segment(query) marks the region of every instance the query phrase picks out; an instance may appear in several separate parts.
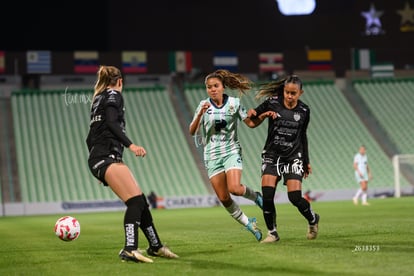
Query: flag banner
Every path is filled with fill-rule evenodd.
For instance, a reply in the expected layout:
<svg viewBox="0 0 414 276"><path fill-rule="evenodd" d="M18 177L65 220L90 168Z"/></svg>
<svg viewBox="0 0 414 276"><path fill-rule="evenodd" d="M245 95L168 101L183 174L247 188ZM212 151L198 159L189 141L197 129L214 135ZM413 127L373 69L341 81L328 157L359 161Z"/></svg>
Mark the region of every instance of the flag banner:
<svg viewBox="0 0 414 276"><path fill-rule="evenodd" d="M311 70L332 70L332 51L330 50L308 50L307 52L308 64L308 69Z"/></svg>
<svg viewBox="0 0 414 276"><path fill-rule="evenodd" d="M270 72L277 72L282 71L284 70L283 61L283 53L259 53L259 70L261 73Z"/></svg>
<svg viewBox="0 0 414 276"><path fill-rule="evenodd" d="M27 61L27 73L30 74L50 74L51 72L51 52L49 51L27 51L26 57Z"/></svg>
<svg viewBox="0 0 414 276"><path fill-rule="evenodd" d="M375 64L375 54L373 50L365 49L357 49L354 53L354 64L355 69L360 70L368 70L371 68L371 64Z"/></svg>
<svg viewBox="0 0 414 276"><path fill-rule="evenodd" d="M122 54L122 69L123 73L127 74L142 73L147 73L147 53L144 51L123 51Z"/></svg>
<svg viewBox="0 0 414 276"><path fill-rule="evenodd" d="M393 78L394 76L394 65L390 63L386 63L384 64L376 64L371 66L371 77L374 78Z"/></svg>
<svg viewBox="0 0 414 276"><path fill-rule="evenodd" d="M214 54L213 61L213 65L216 70L219 69L226 69L230 71L237 71L238 67L238 58L235 52L215 52Z"/></svg>
<svg viewBox="0 0 414 276"><path fill-rule="evenodd" d="M98 52L96 51L75 51L74 54L74 72L77 73L85 73L94 74L98 71L99 67L98 60Z"/></svg>
<svg viewBox="0 0 414 276"><path fill-rule="evenodd" d="M192 53L188 51L171 51L173 52L169 52L169 57L168 55L169 63L169 67L170 71L174 72L183 73L187 73L191 72L192 68Z"/></svg>
<svg viewBox="0 0 414 276"><path fill-rule="evenodd" d="M0 51L0 74L6 73L5 72L5 53L4 51Z"/></svg>

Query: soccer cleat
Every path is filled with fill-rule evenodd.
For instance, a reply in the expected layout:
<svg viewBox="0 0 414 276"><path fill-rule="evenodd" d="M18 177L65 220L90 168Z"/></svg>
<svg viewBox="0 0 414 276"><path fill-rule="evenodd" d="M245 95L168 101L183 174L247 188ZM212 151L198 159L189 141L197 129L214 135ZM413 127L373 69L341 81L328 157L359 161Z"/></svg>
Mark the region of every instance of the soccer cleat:
<svg viewBox="0 0 414 276"><path fill-rule="evenodd" d="M280 236L279 238L277 231L272 231L274 232L269 232L266 238L261 241L261 243L274 243L280 240Z"/></svg>
<svg viewBox="0 0 414 276"><path fill-rule="evenodd" d="M354 197L353 200L354 205L358 205L358 199Z"/></svg>
<svg viewBox="0 0 414 276"><path fill-rule="evenodd" d="M147 254L151 256L161 257L170 258L179 258L179 256L172 252L168 247L164 245L156 251L150 248L152 247L147 248Z"/></svg>
<svg viewBox="0 0 414 276"><path fill-rule="evenodd" d="M260 241L262 237L262 233L260 229L257 227L256 222L256 218L249 218L248 220L248 224L246 225L246 229L252 233L255 237L257 241Z"/></svg>
<svg viewBox="0 0 414 276"><path fill-rule="evenodd" d="M119 256L123 262L130 261L136 262L153 263L153 260L144 256L139 252L136 250L130 251L130 252L124 249L122 249L119 254Z"/></svg>
<svg viewBox="0 0 414 276"><path fill-rule="evenodd" d="M263 198L260 192L256 192L257 196L255 200L256 205L260 207L263 211Z"/></svg>
<svg viewBox="0 0 414 276"><path fill-rule="evenodd" d="M371 205L367 202L363 202L362 205L367 206Z"/></svg>
<svg viewBox="0 0 414 276"><path fill-rule="evenodd" d="M315 214L315 223L313 224L309 224L308 229L307 235L307 239L312 240L312 239L316 239L318 232L318 225L320 217L318 214Z"/></svg>

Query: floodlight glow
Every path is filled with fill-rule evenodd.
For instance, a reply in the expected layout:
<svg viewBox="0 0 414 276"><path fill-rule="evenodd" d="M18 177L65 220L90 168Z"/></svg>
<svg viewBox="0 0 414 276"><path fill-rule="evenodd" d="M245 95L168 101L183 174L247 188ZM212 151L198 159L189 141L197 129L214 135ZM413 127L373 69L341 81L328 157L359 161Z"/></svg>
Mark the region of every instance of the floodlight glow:
<svg viewBox="0 0 414 276"><path fill-rule="evenodd" d="M316 0L276 0L277 4L278 4L279 10L282 14L286 16L301 15L306 15L310 14L315 10L316 4Z"/></svg>

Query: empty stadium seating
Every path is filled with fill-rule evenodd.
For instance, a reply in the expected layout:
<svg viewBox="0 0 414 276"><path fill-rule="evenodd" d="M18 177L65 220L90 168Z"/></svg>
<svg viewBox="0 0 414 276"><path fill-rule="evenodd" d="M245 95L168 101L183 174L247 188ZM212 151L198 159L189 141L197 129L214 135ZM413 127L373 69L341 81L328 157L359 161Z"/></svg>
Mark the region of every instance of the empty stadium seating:
<svg viewBox="0 0 414 276"><path fill-rule="evenodd" d="M85 140L88 132L91 91L87 90L68 91L16 92L12 94L12 105L17 152L18 170L23 202L49 202L62 201L116 199L115 195L108 188L104 188L90 174L87 164L87 151ZM127 129L129 135L135 143L144 146L149 154L144 158L137 158L128 152L125 153L125 160L129 165L144 191L148 193L152 190L161 196L168 195L195 195L208 193L192 158L187 144L180 129L165 88L142 88L125 92Z"/></svg>
<svg viewBox="0 0 414 276"><path fill-rule="evenodd" d="M380 125L386 130L387 134L399 151L399 153L414 153L414 113L413 104L414 82L413 78L403 80L387 80L365 81L355 81L354 86L358 94L362 98L372 114L377 118Z"/></svg>

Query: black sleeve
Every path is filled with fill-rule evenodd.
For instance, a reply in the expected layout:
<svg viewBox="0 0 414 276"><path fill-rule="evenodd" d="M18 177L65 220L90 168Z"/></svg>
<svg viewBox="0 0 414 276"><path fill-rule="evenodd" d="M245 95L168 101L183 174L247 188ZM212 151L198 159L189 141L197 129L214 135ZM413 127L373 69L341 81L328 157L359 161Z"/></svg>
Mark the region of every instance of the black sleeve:
<svg viewBox="0 0 414 276"><path fill-rule="evenodd" d="M304 130L302 138L303 151L304 157L304 168L306 172L308 169L308 165L310 162L308 147L307 130L308 124L309 126L310 116L310 111L308 108L308 112L306 120L304 123L304 127L303 128Z"/></svg>
<svg viewBox="0 0 414 276"><path fill-rule="evenodd" d="M257 117L261 114L267 111L268 111L268 100L266 100L254 109L256 112L256 117Z"/></svg>
<svg viewBox="0 0 414 276"><path fill-rule="evenodd" d="M132 143L131 141L126 135L120 125L118 119L118 112L116 107L112 105L108 105L105 109L105 111L106 123L109 129L119 140L125 147L129 147Z"/></svg>

